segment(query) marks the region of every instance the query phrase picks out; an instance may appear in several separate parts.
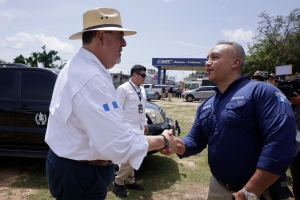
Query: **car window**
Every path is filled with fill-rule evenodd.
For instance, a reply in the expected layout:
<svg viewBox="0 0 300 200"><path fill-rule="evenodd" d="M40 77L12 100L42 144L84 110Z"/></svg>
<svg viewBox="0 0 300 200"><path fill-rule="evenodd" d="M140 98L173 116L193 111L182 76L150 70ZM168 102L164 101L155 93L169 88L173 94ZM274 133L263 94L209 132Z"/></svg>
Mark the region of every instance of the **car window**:
<svg viewBox="0 0 300 200"><path fill-rule="evenodd" d="M206 90L211 91L213 91L213 87L206 87Z"/></svg>
<svg viewBox="0 0 300 200"><path fill-rule="evenodd" d="M145 89L146 88L150 88L150 85L143 85Z"/></svg>
<svg viewBox="0 0 300 200"><path fill-rule="evenodd" d="M38 72L23 72L22 75L22 86L21 97L22 99L39 100L51 100L52 94L54 87L55 82L55 78L49 75L49 74Z"/></svg>
<svg viewBox="0 0 300 200"><path fill-rule="evenodd" d="M198 91L206 91L206 88L204 87L202 87L197 90Z"/></svg>
<svg viewBox="0 0 300 200"><path fill-rule="evenodd" d="M162 86L153 86L153 88L162 88Z"/></svg>
<svg viewBox="0 0 300 200"><path fill-rule="evenodd" d="M15 82L16 74L15 72L1 72L0 75L0 98L11 99L14 97L15 86Z"/></svg>

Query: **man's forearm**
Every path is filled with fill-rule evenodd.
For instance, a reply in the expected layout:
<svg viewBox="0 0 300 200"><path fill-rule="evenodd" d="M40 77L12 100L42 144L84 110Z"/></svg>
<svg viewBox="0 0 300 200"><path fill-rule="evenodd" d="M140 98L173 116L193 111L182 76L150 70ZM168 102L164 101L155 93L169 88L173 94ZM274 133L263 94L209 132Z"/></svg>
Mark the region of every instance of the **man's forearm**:
<svg viewBox="0 0 300 200"><path fill-rule="evenodd" d="M181 140L177 138L176 137L177 143L177 152L176 153L180 155L183 155L184 154L186 150L185 143Z"/></svg>
<svg viewBox="0 0 300 200"><path fill-rule="evenodd" d="M259 199L261 195L261 194L277 180L280 176L280 175L275 174L259 168L257 168L254 174L248 182L245 187L246 191L255 194ZM233 197L237 200L244 200L245 198L244 194L243 194L242 190L241 190L236 193L233 193L232 196Z"/></svg>
<svg viewBox="0 0 300 200"><path fill-rule="evenodd" d="M280 176L280 175L275 174L259 168L257 168L255 173L248 182L245 187L245 189L249 192L256 194L259 198L260 197L262 193L276 181Z"/></svg>
<svg viewBox="0 0 300 200"><path fill-rule="evenodd" d="M164 140L163 136L146 136L147 140L149 144L148 151L156 150L164 148L166 143L165 142L165 138Z"/></svg>

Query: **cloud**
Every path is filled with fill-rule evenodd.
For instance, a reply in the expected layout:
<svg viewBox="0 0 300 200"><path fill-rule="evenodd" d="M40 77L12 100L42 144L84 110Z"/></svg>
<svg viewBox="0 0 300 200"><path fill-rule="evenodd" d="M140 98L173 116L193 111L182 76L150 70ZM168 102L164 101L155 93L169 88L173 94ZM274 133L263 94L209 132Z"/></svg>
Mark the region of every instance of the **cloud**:
<svg viewBox="0 0 300 200"><path fill-rule="evenodd" d="M0 46L7 46L7 44L4 40L0 39Z"/></svg>
<svg viewBox="0 0 300 200"><path fill-rule="evenodd" d="M166 3L173 1L171 0L164 0Z"/></svg>
<svg viewBox="0 0 300 200"><path fill-rule="evenodd" d="M6 3L6 0L0 0L0 3Z"/></svg>
<svg viewBox="0 0 300 200"><path fill-rule="evenodd" d="M246 31L242 29L228 30L230 29L226 29L222 30L222 32L223 36L227 37L225 38L231 41L251 41L252 39L253 36L254 38L254 33L250 30Z"/></svg>
<svg viewBox="0 0 300 200"><path fill-rule="evenodd" d="M11 20L14 16L14 15L6 11L2 11L0 12L0 16L1 16L5 17L8 21L12 21ZM0 4L1 2L1 0L0 0Z"/></svg>
<svg viewBox="0 0 300 200"><path fill-rule="evenodd" d="M221 6L221 9L225 9L226 7L227 6L223 6L222 8Z"/></svg>
<svg viewBox="0 0 300 200"><path fill-rule="evenodd" d="M6 37L6 40L9 41L16 42L16 48L20 48L21 47L27 42L34 42L37 40L38 40L43 43L46 47L48 49L59 51L70 52L74 52L74 48L72 44L70 43L62 42L53 36L50 37L43 34L31 34L20 32L14 36L10 36Z"/></svg>
<svg viewBox="0 0 300 200"><path fill-rule="evenodd" d="M195 47L200 48L206 48L208 47L197 45L192 43L188 43L181 41L170 41L170 42L182 45L187 46Z"/></svg>

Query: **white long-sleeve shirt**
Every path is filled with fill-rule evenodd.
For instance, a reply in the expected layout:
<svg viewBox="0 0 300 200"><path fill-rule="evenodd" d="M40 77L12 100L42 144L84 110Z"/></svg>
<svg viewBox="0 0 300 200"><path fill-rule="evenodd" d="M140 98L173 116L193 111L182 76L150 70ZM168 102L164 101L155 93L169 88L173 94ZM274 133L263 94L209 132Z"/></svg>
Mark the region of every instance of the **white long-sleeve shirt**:
<svg viewBox="0 0 300 200"><path fill-rule="evenodd" d="M145 112L145 106L146 96L144 88L141 86L139 87L134 84L130 79L129 81L125 83L118 87L117 92L117 96L120 104L123 109L125 120L127 122L134 127L139 128L141 127L141 130L144 130L144 126L148 125L147 124L147 120ZM143 109L143 113L139 113L138 105L142 103ZM141 96L141 101L138 96L137 92L140 92Z"/></svg>
<svg viewBox="0 0 300 200"><path fill-rule="evenodd" d="M85 49L81 48L75 57L69 61L60 73L56 82L50 106L49 118L45 140L48 145L58 156L75 160L111 160L115 163L125 163L128 159L133 168L138 169L147 153L147 150L149 145L143 133L140 129L134 128L124 121L124 116L123 111L119 104L114 87L111 80L111 76L96 56Z"/></svg>

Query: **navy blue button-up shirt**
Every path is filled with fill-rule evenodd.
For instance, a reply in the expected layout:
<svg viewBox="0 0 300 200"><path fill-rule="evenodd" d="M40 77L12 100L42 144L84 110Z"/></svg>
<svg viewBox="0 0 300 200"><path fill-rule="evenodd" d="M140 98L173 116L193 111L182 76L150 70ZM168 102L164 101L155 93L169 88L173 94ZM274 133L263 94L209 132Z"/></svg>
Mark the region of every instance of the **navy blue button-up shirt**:
<svg viewBox="0 0 300 200"><path fill-rule="evenodd" d="M215 89L217 93L212 96L200 105L198 108L195 121L188 136L182 139L186 147L186 153L182 156L178 155L180 158L198 154L208 145L208 161L213 175L217 180L226 184L245 185L253 175L257 167L276 174L280 175L285 178L285 173L288 167L296 155L295 128L295 119L291 105L288 101L283 93L271 84L255 81L249 81L243 75L230 85L222 95L218 90L218 86Z"/></svg>

